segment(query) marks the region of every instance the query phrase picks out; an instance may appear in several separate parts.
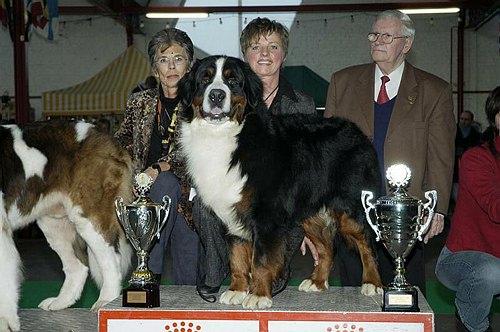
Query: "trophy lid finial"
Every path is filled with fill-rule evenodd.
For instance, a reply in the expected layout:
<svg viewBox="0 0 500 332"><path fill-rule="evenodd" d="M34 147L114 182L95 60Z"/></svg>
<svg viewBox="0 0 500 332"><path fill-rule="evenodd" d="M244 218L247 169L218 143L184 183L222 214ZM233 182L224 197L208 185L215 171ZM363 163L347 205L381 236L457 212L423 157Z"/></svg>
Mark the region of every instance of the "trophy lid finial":
<svg viewBox="0 0 500 332"><path fill-rule="evenodd" d="M388 168L386 173L386 177L390 186L398 188L403 188L407 186L411 177L411 170L404 164L394 164Z"/></svg>
<svg viewBox="0 0 500 332"><path fill-rule="evenodd" d="M150 189L153 183L153 180L151 176L143 172L139 173L135 176L135 186L139 196L146 196L146 194Z"/></svg>

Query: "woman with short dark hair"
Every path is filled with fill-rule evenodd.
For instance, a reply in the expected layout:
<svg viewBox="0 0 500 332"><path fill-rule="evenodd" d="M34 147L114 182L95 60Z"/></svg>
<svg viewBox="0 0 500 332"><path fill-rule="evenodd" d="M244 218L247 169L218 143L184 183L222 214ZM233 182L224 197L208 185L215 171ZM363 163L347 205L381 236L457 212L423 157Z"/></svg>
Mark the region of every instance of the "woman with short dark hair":
<svg viewBox="0 0 500 332"><path fill-rule="evenodd" d="M154 182L151 188L150 197L154 202L160 203L164 195L168 195L172 200L172 205L166 226L162 230L159 242L152 248L149 261L149 268L160 280L163 269L164 253L169 241L172 259L173 279L174 284L196 284L199 237L188 225L183 212L185 210L185 196L182 189L187 187L182 164L177 157L177 136L178 116L181 106L177 92L180 79L189 71L192 65L194 49L192 41L184 31L173 28L159 31L152 38L148 46L148 54L152 69L159 83L157 88L152 88L132 94L128 101L124 119L115 137L131 154L133 162L134 172L144 172L150 175Z"/></svg>

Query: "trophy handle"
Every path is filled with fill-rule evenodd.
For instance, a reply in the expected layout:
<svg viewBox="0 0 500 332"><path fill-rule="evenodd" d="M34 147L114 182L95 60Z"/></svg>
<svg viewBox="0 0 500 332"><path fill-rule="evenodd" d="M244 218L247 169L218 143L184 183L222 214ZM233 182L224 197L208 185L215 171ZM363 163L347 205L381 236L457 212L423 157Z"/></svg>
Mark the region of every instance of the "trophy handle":
<svg viewBox="0 0 500 332"><path fill-rule="evenodd" d="M123 203L123 198L118 196L115 200L115 210L119 220L125 231L126 236L132 244L133 246L137 251L140 250L140 244L138 240L138 239L132 237L128 234L134 234L134 233L128 219L128 213Z"/></svg>
<svg viewBox="0 0 500 332"><path fill-rule="evenodd" d="M437 191L435 190L429 190L431 191L426 191L424 195L427 200L423 207L424 211L426 210L428 211L427 220L425 224L421 226L420 230L418 232L418 240L422 242L422 235L426 233L432 221L434 213L434 210L437 203Z"/></svg>
<svg viewBox="0 0 500 332"><path fill-rule="evenodd" d="M376 207L369 201L373 198L373 193L370 191L363 190L361 194L361 201L365 212L366 218L369 224L374 231L376 235L376 241L379 241L381 238L381 234L379 229L378 226L373 223L370 216L370 211Z"/></svg>
<svg viewBox="0 0 500 332"><path fill-rule="evenodd" d="M162 200L163 204L160 208L159 211L164 211L164 215L163 219L160 224L157 230L157 234L156 235L159 240L160 236L160 231L162 230L166 223L170 212L171 202L171 198L167 195L165 195Z"/></svg>

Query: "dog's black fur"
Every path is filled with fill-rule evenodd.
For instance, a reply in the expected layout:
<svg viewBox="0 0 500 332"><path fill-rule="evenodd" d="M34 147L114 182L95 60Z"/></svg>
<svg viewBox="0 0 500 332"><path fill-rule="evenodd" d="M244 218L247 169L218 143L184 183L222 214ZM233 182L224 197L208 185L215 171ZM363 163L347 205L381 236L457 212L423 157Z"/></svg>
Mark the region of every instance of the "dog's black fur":
<svg viewBox="0 0 500 332"><path fill-rule="evenodd" d="M185 104L181 129L182 152L187 156L188 171L202 200L218 214L229 230L229 234L240 239L232 243L230 256L232 276L231 286L221 297L221 303L241 304L249 308L271 307L271 285L280 275L284 262L284 251L288 230L302 224L306 234L318 249L320 261L313 274L301 284L300 289L306 291L317 291L328 287L328 276L333 263L332 243L336 231L357 248L364 260L363 285L365 295L380 291L381 284L372 251L372 233L367 225L360 197L362 190L369 190L377 194L380 187L380 175L376 155L371 143L354 123L338 118L324 119L318 116L304 115L270 116L262 100L262 84L246 63L238 59L220 56L202 59L181 82L180 92ZM232 179L226 184L223 179Z"/></svg>

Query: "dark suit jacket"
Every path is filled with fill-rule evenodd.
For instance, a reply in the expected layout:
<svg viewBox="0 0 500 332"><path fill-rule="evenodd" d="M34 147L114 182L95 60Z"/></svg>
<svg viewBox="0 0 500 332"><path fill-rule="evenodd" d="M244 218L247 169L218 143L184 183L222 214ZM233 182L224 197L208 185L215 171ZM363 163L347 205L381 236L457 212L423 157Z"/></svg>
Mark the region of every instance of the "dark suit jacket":
<svg viewBox="0 0 500 332"><path fill-rule="evenodd" d="M386 168L395 163L405 163L412 171L409 193L425 202L424 192L435 189L438 193L437 211L446 214L451 190L454 160L454 143L456 128L450 84L431 74L416 68L406 62L401 82L388 128L384 148L384 164ZM371 63L347 68L333 74L330 82L324 117L338 116L344 117L356 123L367 136L373 140L374 134L374 85L375 63Z"/></svg>

